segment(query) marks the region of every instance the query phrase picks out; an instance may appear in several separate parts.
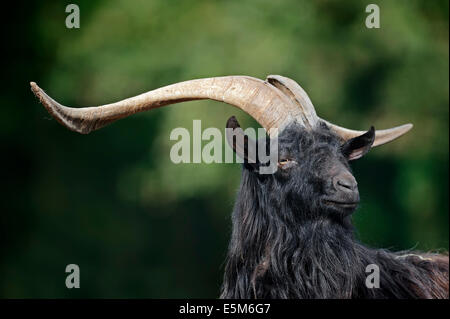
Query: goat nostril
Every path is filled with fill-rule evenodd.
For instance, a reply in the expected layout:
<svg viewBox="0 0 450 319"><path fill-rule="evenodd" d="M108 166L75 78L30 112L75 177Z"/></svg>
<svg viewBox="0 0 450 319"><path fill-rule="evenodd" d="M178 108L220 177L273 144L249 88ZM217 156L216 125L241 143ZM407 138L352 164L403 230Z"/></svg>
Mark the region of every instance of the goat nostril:
<svg viewBox="0 0 450 319"><path fill-rule="evenodd" d="M344 169L340 169L337 174L332 177L332 187L333 187L335 191L342 192L348 194L352 193L356 193L358 192L357 187L357 183L354 177L351 173Z"/></svg>
<svg viewBox="0 0 450 319"><path fill-rule="evenodd" d="M344 188L346 188L350 190L353 190L354 186L350 181L344 180L339 180L338 179L337 184L340 186Z"/></svg>
<svg viewBox="0 0 450 319"><path fill-rule="evenodd" d="M353 176L349 174L341 174L339 175L334 177L333 180L334 189L339 190L346 192L353 192L357 190L357 183Z"/></svg>

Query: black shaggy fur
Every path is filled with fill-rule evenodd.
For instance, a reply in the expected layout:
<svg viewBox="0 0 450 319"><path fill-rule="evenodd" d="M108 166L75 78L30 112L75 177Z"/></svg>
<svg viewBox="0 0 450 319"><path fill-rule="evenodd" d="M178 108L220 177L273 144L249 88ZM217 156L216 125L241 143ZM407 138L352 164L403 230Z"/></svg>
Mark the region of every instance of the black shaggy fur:
<svg viewBox="0 0 450 319"><path fill-rule="evenodd" d="M355 240L351 220L351 212L344 211L329 205L323 200L329 191L333 168L337 165L350 170L348 160L341 149L343 141L331 132L324 124L313 132L307 132L295 123L283 131L279 138L279 158L293 160L298 163L287 169L279 169L273 175L259 175L248 165L244 165L241 183L232 218L233 230L228 253L221 298L448 298L448 256L408 252L396 253L385 250L368 248ZM370 264L376 264L380 270L380 288L368 288L365 283L368 275L365 268Z"/></svg>

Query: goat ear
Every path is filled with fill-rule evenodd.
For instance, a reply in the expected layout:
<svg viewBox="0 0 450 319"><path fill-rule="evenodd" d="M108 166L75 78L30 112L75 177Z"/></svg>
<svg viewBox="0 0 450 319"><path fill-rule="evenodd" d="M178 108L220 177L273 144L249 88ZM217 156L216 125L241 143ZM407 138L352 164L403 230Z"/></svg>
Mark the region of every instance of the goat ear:
<svg viewBox="0 0 450 319"><path fill-rule="evenodd" d="M228 119L226 126L226 138L229 145L233 150L240 158L244 160L245 165L249 165L253 168L259 167L259 162L257 158L257 145L256 141L247 136L241 128L236 118L233 116Z"/></svg>
<svg viewBox="0 0 450 319"><path fill-rule="evenodd" d="M365 155L371 148L375 139L375 129L372 125L371 128L365 133L349 140L344 143L341 148L344 155L349 161L358 159Z"/></svg>

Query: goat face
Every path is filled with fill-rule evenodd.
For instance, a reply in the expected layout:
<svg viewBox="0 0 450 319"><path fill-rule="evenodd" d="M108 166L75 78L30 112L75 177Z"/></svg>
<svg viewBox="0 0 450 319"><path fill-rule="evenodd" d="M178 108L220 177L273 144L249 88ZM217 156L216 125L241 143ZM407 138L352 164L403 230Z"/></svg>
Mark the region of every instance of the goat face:
<svg viewBox="0 0 450 319"><path fill-rule="evenodd" d="M267 193L271 200L278 202L278 206L289 205L290 210L298 213L301 219L328 217L341 220L352 213L356 209L360 199L356 180L351 172L349 161L359 158L369 151L375 138L375 131L372 127L368 132L352 139L345 141L330 130L324 123L312 130L308 130L303 126L293 122L278 135L278 169L271 175L260 175L257 168L262 165L257 159L255 164L245 161L244 169L258 180L263 192ZM226 125L230 128L235 128L240 126L233 117ZM234 150L241 149L247 150L247 146L239 147L232 145ZM247 153L239 154L246 160ZM277 194L277 198L269 194Z"/></svg>
<svg viewBox="0 0 450 319"><path fill-rule="evenodd" d="M311 215L322 216L326 214L332 217L344 217L352 213L356 208L360 199L356 180L351 172L349 161L355 158L355 151L364 154L368 152L374 140L374 129L370 130L361 136L346 142L344 142L324 125L312 131L307 131L303 127L294 124L283 131L278 140L279 150L278 170L274 175L277 185L292 203L297 206L296 211L305 212Z"/></svg>

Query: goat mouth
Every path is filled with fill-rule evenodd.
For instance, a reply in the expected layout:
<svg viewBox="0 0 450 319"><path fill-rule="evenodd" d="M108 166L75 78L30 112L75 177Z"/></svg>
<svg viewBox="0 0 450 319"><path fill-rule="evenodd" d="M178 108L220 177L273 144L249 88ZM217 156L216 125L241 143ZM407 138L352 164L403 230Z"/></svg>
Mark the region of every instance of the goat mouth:
<svg viewBox="0 0 450 319"><path fill-rule="evenodd" d="M359 202L360 201L348 201L348 202L325 199L327 200L323 200L323 201L326 205L338 207L346 209L354 209L358 206Z"/></svg>

